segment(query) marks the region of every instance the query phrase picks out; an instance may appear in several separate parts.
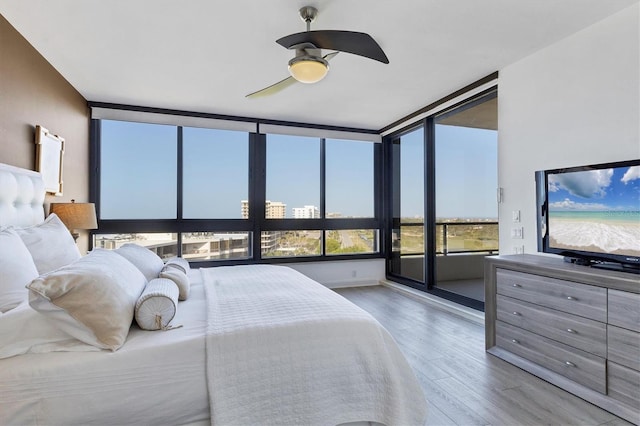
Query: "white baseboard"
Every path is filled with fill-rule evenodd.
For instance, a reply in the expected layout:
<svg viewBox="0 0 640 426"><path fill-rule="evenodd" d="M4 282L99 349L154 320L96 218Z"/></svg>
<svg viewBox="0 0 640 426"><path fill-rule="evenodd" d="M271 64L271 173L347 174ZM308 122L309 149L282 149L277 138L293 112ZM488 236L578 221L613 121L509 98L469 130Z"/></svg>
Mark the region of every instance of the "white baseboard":
<svg viewBox="0 0 640 426"><path fill-rule="evenodd" d="M322 284L331 289L338 288L360 287L367 286L371 286L380 285L379 281L368 279L364 279L362 280L343 280L327 282L322 282Z"/></svg>

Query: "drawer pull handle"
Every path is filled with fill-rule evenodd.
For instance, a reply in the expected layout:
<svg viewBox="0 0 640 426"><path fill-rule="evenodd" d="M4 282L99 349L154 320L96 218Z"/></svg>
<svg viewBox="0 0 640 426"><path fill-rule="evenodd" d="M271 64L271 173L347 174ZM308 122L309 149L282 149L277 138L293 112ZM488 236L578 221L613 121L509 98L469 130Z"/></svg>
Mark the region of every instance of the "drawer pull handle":
<svg viewBox="0 0 640 426"><path fill-rule="evenodd" d="M569 327L566 331L569 333L576 334L578 333L574 330L570 328Z"/></svg>
<svg viewBox="0 0 640 426"><path fill-rule="evenodd" d="M522 314L518 313L520 312L514 311L512 314L516 316L520 316Z"/></svg>
<svg viewBox="0 0 640 426"><path fill-rule="evenodd" d="M523 287L519 284L516 283L512 284L512 287L518 288Z"/></svg>
<svg viewBox="0 0 640 426"><path fill-rule="evenodd" d="M512 341L511 339L512 343L517 344L521 343L516 339L512 339Z"/></svg>
<svg viewBox="0 0 640 426"><path fill-rule="evenodd" d="M569 300L574 300L574 301L578 299L576 298L571 296L567 296L566 299Z"/></svg>
<svg viewBox="0 0 640 426"><path fill-rule="evenodd" d="M565 361L565 365L566 365L570 367L575 367L575 364L569 361Z"/></svg>

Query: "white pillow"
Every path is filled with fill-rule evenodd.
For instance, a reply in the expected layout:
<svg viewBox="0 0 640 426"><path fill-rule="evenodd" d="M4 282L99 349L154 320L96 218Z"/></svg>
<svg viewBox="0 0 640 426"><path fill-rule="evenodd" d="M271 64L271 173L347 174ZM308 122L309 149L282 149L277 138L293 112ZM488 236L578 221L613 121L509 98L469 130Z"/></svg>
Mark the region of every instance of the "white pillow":
<svg viewBox="0 0 640 426"><path fill-rule="evenodd" d="M135 317L136 321L140 327L145 330L164 330L168 328L168 325L174 317L176 313L178 302L178 289L174 282L168 279L162 278L157 278L148 282L147 286L137 301L135 308Z"/></svg>
<svg viewBox="0 0 640 426"><path fill-rule="evenodd" d="M29 302L32 307L48 317L56 326L79 340L97 347L114 351L124 344L133 320L135 305L146 284L146 279L136 267L124 258L112 251L95 248L92 252L75 262L57 270L34 279L28 286L30 291Z"/></svg>
<svg viewBox="0 0 640 426"><path fill-rule="evenodd" d="M28 291L24 287L32 280L38 276L38 272L34 263L32 256L22 240L14 230L10 229L4 229L0 231L0 312L5 312L17 306L23 301L27 300Z"/></svg>
<svg viewBox="0 0 640 426"><path fill-rule="evenodd" d="M140 270L148 281L158 277L160 272L164 266L162 259L159 256L149 249L139 245L131 243L127 243L114 251L128 260Z"/></svg>
<svg viewBox="0 0 640 426"><path fill-rule="evenodd" d="M81 255L70 232L56 214L51 214L40 224L25 228L15 228L15 230L22 239L27 248L31 254L39 274L44 274L69 264L79 259Z"/></svg>
<svg viewBox="0 0 640 426"><path fill-rule="evenodd" d="M160 273L160 277L163 278L169 279L174 282L177 287L179 291L179 300L182 301L186 300L188 298L190 291L190 281L188 275L181 269L167 265Z"/></svg>
<svg viewBox="0 0 640 426"><path fill-rule="evenodd" d="M56 327L43 315L31 308L25 298L24 302L7 313L0 316L0 359L28 353L44 353L58 351L74 352L99 351L100 349L77 340Z"/></svg>

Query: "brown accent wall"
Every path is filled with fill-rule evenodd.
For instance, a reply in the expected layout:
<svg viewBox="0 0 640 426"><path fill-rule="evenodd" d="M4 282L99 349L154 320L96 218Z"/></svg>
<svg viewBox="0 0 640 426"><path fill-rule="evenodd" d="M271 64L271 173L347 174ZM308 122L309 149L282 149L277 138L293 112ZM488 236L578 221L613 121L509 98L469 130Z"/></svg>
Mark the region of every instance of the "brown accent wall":
<svg viewBox="0 0 640 426"><path fill-rule="evenodd" d="M11 26L4 17L0 15L0 162L28 169L35 169L35 125L42 125L52 133L62 136L65 140L63 175L63 197L47 196L46 205L52 201L65 202L73 198L80 202L88 201L89 151L89 111L86 100ZM86 234L82 234L78 242L82 252L88 247Z"/></svg>

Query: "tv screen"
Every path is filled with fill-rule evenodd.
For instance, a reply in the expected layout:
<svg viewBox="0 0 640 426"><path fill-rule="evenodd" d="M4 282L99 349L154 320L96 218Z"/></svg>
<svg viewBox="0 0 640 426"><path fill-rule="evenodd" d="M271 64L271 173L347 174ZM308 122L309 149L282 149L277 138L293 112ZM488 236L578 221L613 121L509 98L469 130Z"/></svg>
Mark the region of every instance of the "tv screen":
<svg viewBox="0 0 640 426"><path fill-rule="evenodd" d="M540 231L543 251L581 259L588 262L611 261L623 264L640 265L640 159L623 162L584 166L538 172L538 198L542 198Z"/></svg>

